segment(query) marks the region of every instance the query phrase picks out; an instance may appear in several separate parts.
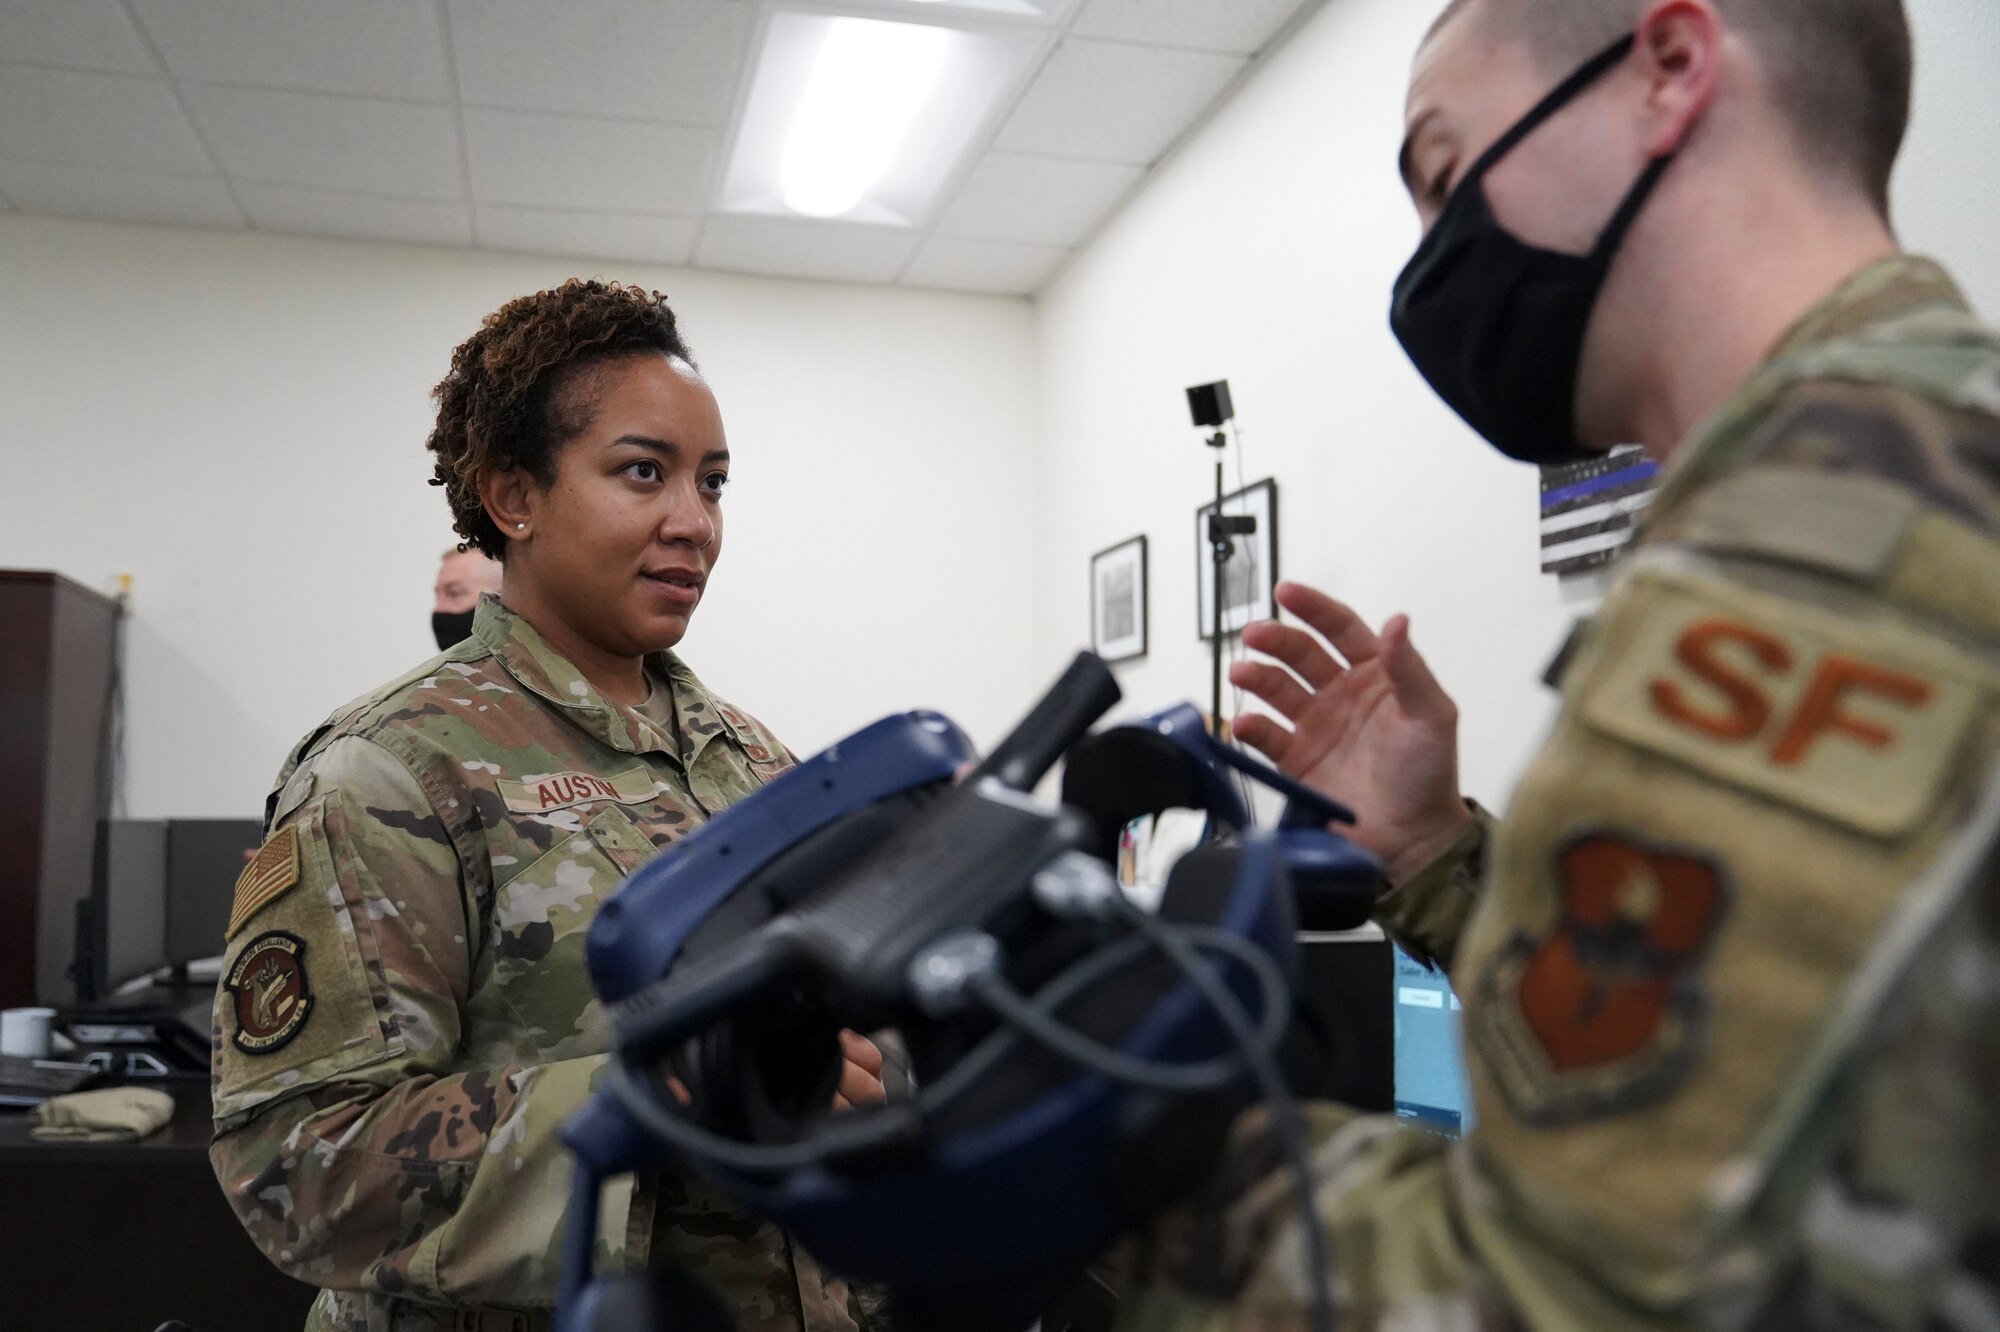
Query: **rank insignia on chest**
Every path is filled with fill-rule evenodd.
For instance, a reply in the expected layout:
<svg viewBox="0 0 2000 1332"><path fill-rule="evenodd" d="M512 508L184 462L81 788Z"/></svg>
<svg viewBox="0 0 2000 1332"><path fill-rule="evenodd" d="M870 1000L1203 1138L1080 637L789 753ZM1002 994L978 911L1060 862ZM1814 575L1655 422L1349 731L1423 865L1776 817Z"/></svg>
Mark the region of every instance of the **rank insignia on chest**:
<svg viewBox="0 0 2000 1332"><path fill-rule="evenodd" d="M1728 882L1713 861L1698 854L1658 847L1616 833L1590 832L1572 839L1555 858L1558 920L1542 933L1518 932L1476 979L1477 1004L1468 1005L1468 1035L1517 1114L1532 1124L1565 1124L1662 1100L1685 1078L1706 1032L1708 1004L1699 969L1729 903Z"/></svg>
<svg viewBox="0 0 2000 1332"><path fill-rule="evenodd" d="M286 931L270 931L252 940L237 957L223 981L232 998L235 1023L232 1043L248 1054L259 1055L274 1052L295 1037L308 1018L314 1003L304 963L305 941Z"/></svg>

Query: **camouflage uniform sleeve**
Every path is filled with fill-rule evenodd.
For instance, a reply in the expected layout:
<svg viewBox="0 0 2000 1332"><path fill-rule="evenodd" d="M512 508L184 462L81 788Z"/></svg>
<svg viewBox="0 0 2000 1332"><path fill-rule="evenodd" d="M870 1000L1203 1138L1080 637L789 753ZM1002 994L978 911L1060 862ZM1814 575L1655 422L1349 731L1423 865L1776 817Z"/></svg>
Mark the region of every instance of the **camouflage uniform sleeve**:
<svg viewBox="0 0 2000 1332"><path fill-rule="evenodd" d="M438 1303L547 1304L570 1169L555 1129L585 1098L601 1057L467 1069L460 1053L461 1010L476 979L477 906L466 894L456 851L423 788L398 760L368 739L339 738L288 777L269 839L240 889L217 1000L212 1165L243 1225L274 1264L306 1283Z"/></svg>
<svg viewBox="0 0 2000 1332"><path fill-rule="evenodd" d="M1493 816L1475 802L1466 801L1473 817L1456 841L1430 865L1383 896L1373 913L1376 921L1406 953L1429 966L1450 972L1460 937L1477 901L1493 827Z"/></svg>
<svg viewBox="0 0 2000 1332"><path fill-rule="evenodd" d="M1477 1126L1456 1144L1339 1109L1318 1113L1313 1200L1331 1241L1333 1289L1345 1329L1531 1327L1568 1332L1673 1332L1698 1327L1816 1329L1992 1326L2000 1306L1994 1034L2000 1015L2000 530L1982 460L2000 456L2000 424L1879 387L1807 384L1767 413L1729 471L1674 504L1631 557L1566 680L1563 711L1492 838L1490 874L1454 953ZM1310 1294L1289 1184L1254 1122L1223 1173L1230 1187L1162 1227L1142 1256L1125 1325L1146 1331L1305 1328Z"/></svg>

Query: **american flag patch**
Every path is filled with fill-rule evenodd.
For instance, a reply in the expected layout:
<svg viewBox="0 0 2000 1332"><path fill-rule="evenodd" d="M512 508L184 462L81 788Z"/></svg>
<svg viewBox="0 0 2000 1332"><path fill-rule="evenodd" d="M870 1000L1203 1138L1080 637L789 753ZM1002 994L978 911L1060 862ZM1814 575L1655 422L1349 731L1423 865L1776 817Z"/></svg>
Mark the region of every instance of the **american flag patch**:
<svg viewBox="0 0 2000 1332"><path fill-rule="evenodd" d="M288 825L268 838L252 860L245 866L237 881L231 914L224 938L232 938L244 923L261 908L293 886L299 878L296 828Z"/></svg>
<svg viewBox="0 0 2000 1332"><path fill-rule="evenodd" d="M1541 568L1544 573L1563 575L1581 572L1609 563L1630 540L1637 520L1651 504L1657 491L1659 467L1636 446L1624 446L1603 457L1569 465L1543 468L1540 504L1541 526Z"/></svg>

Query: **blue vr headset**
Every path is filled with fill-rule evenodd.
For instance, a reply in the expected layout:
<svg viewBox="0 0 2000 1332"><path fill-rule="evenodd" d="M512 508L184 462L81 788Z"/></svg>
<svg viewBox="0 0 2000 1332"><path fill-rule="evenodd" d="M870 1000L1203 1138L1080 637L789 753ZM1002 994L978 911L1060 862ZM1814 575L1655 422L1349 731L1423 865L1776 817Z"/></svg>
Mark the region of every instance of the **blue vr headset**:
<svg viewBox="0 0 2000 1332"><path fill-rule="evenodd" d="M1329 829L1346 810L1208 735L1200 713L1185 705L1085 738L1120 695L1105 665L1085 653L1013 734L961 782L975 751L957 726L934 712L896 715L852 735L725 811L638 871L598 913L587 944L590 978L613 1020L613 1051L601 1089L563 1131L578 1159L562 1293L562 1331L729 1324L665 1275L595 1280L590 1265L602 1182L627 1171L695 1168L731 1199L780 1225L837 1273L891 1288L906 1326L1026 1325L1055 1284L1201 1177L1235 1115L1259 1093L1250 1072L1286 1035L1297 928L1350 928L1365 921L1383 882L1373 858ZM1174 807L1206 812L1210 837L1175 865L1156 914L1137 911L1112 877L1119 835L1134 818ZM917 1090L911 1099L829 1114L841 1067L837 1031L897 1028L909 1048ZM1232 773L1282 794L1289 802L1275 830L1257 830ZM1067 751L1060 804L1039 803L1027 794Z"/></svg>

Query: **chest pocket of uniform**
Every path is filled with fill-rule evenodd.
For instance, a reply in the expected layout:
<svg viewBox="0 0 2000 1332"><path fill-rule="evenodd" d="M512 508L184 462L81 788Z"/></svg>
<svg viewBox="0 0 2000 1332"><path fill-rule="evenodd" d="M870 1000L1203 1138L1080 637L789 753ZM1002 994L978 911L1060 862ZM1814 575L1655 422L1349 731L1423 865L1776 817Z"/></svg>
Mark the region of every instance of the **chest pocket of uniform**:
<svg viewBox="0 0 2000 1332"><path fill-rule="evenodd" d="M591 988L584 959L587 930L601 904L654 848L621 807L613 803L496 890L488 927L494 982L546 1060L567 1059L601 1052L608 1047L608 1021Z"/></svg>
<svg viewBox="0 0 2000 1332"><path fill-rule="evenodd" d="M746 750L719 738L705 748L688 771L689 794L711 815L749 796L792 766L788 759L760 747Z"/></svg>

